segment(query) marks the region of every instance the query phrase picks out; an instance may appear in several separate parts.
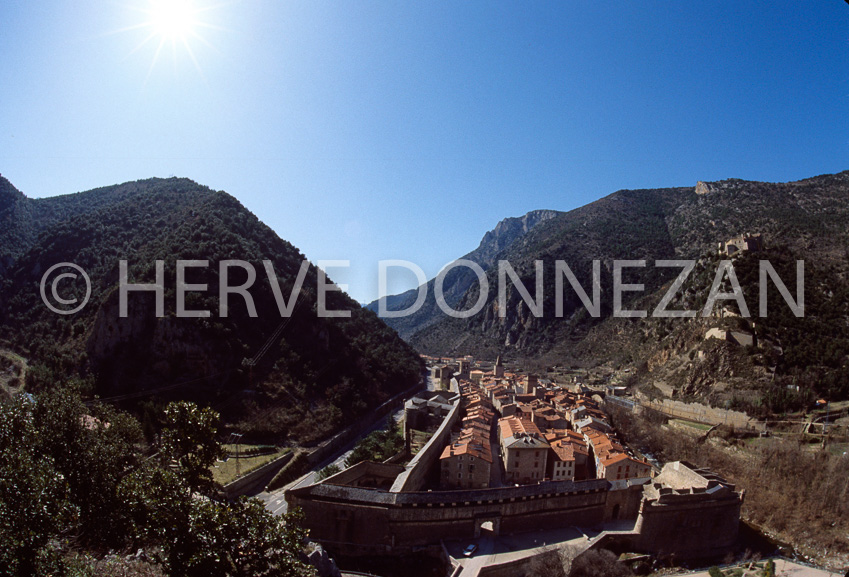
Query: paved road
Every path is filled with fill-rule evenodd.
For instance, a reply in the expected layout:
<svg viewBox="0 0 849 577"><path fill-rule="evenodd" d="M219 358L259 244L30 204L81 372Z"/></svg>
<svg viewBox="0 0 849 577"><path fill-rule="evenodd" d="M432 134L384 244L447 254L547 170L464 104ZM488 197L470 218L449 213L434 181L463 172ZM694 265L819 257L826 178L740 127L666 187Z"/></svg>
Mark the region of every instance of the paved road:
<svg viewBox="0 0 849 577"><path fill-rule="evenodd" d="M287 512L288 506L284 498L283 491L276 491L273 493L264 492L256 496L265 502L265 506L276 516L283 515Z"/></svg>
<svg viewBox="0 0 849 577"><path fill-rule="evenodd" d="M267 508L275 515L283 515L288 511L288 505L284 498L285 490L299 486L305 486L315 482L317 472L333 463L343 469L346 459L351 453L357 442L372 432L382 428L386 421L385 417L375 421L372 427L363 433L356 439L347 444L340 452L316 466L308 473L299 479L273 492L263 492L255 495L265 503ZM403 408L393 413L393 418L400 423L404 415ZM434 383L429 373L426 379L426 390L434 390Z"/></svg>
<svg viewBox="0 0 849 577"><path fill-rule="evenodd" d="M461 564L463 565L463 569L461 573L462 577L477 577L481 569L492 562L492 555L494 552L494 540L490 537L485 537L477 540L478 550L469 558L462 558Z"/></svg>
<svg viewBox="0 0 849 577"><path fill-rule="evenodd" d="M486 566L500 564L535 555L548 548L569 546L576 551L582 551L590 544L591 538L596 536L596 532L587 532L575 527L569 527L560 529L515 535L507 535L495 537L487 535L475 540L465 541L454 541L445 544L450 556L463 567L460 577L476 577L481 569ZM477 543L480 549L470 558L464 557L461 550L471 543Z"/></svg>

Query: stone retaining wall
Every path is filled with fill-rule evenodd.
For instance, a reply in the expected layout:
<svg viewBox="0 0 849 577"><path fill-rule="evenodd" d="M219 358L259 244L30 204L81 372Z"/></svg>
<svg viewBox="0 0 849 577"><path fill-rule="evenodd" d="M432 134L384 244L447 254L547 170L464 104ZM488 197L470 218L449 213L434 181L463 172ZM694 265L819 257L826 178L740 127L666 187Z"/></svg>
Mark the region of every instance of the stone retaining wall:
<svg viewBox="0 0 849 577"><path fill-rule="evenodd" d="M282 467L292 459L295 451L290 451L274 459L224 486L223 489L228 498L233 498L237 496L244 495L260 487L264 487L277 473Z"/></svg>
<svg viewBox="0 0 849 577"><path fill-rule="evenodd" d="M725 424L739 430L764 430L763 422L758 422L748 415L742 412L711 407L700 403L686 403L671 399L653 400L637 397L641 406L655 410L669 416L711 425L718 425Z"/></svg>

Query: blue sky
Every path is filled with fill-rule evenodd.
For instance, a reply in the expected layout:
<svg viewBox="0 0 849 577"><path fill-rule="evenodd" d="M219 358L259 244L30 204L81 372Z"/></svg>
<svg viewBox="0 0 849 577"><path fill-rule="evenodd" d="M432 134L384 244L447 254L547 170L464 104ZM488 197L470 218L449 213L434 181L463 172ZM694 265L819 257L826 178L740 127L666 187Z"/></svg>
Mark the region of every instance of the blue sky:
<svg viewBox="0 0 849 577"><path fill-rule="evenodd" d="M151 0L6 0L0 4L0 88L0 172L30 197L52 196L153 176L183 176L232 194L311 259L348 259L352 268L328 271L357 301L376 299L379 259L405 259L419 264L430 278L447 262L475 248L483 234L501 219L541 208L569 210L623 188L691 186L697 181L730 178L785 181L849 169L849 8L843 0L729 1L390 2L385 1L194 0L196 31L172 51L169 41L155 60L160 38L149 25ZM408 289L414 279L398 273L390 289Z"/></svg>

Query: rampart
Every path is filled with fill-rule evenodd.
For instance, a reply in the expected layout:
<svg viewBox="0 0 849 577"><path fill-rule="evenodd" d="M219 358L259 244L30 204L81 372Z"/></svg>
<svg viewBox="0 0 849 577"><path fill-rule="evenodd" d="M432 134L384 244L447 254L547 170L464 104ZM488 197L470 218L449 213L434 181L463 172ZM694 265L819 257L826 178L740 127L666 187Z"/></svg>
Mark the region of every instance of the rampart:
<svg viewBox="0 0 849 577"><path fill-rule="evenodd" d="M294 451L290 451L282 455L231 482L222 488L228 498L234 498L241 495L245 495L255 491L262 490L284 465L290 461L294 455Z"/></svg>
<svg viewBox="0 0 849 577"><path fill-rule="evenodd" d="M289 491L286 496L291 506L298 506L304 511L311 536L333 551L349 554L380 553L402 554L437 544L440 539L472 539L480 536L483 524L490 523L493 534L508 534L573 526L595 526L613 518L614 514L637 513L642 493L641 486L633 486L621 491L611 491L607 480L590 480L577 482L563 481L515 487L461 491L395 492L323 483Z"/></svg>
<svg viewBox="0 0 849 577"><path fill-rule="evenodd" d="M636 544L639 549L666 554L673 554L681 558L703 557L708 558L724 554L735 544L738 535L740 510L743 502L743 494L736 491L734 486L709 471L698 469L684 462L674 462L666 465L655 481L644 488L644 496L635 530L639 535Z"/></svg>
<svg viewBox="0 0 849 577"><path fill-rule="evenodd" d="M391 489L392 492L400 492L417 491L425 486L428 474L438 460L444 447L448 444L453 426L460 419L461 410L458 396L451 410L445 418L440 426L423 448L419 451L405 468L405 471L398 476Z"/></svg>
<svg viewBox="0 0 849 577"><path fill-rule="evenodd" d="M560 481L502 488L470 490L397 492L338 483L357 483L356 471L346 477L334 476L320 483L287 491L286 500L303 510L310 535L336 554L359 555L389 554L400 555L432 548L436 551L441 539L469 540L479 537L485 525L494 535L518 533L575 526L602 528L606 522L621 519L637 519L633 532L625 537L628 548L641 552L675 554L678 558L707 557L726 550L736 539L742 497L733 487L710 473L680 462L666 465L656 482L614 483L599 479L576 482ZM362 475L374 475L377 471L362 463Z"/></svg>
<svg viewBox="0 0 849 577"><path fill-rule="evenodd" d="M755 421L747 414L737 411L716 408L698 403L686 403L672 399L652 400L641 398L637 400L641 406L655 410L669 416L711 425L725 424L739 430L760 430L764 428L763 423Z"/></svg>

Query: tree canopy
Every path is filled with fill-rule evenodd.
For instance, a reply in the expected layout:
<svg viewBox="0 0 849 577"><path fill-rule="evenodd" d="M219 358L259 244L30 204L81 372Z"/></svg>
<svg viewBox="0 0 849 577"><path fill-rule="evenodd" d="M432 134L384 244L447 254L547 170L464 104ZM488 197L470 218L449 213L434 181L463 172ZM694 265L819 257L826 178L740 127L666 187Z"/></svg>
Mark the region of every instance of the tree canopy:
<svg viewBox="0 0 849 577"><path fill-rule="evenodd" d="M166 424L159 447L143 447L140 424L131 416L104 405L85 406L74 388L60 387L34 396L20 395L0 405L0 576L64 575L71 566L69 552L143 549L168 576L303 576L311 571L298 559L306 533L300 526L297 513L276 518L256 499L225 500L212 481L209 468L223 451L216 438L219 416L214 411L184 402L170 404L165 411Z"/></svg>

